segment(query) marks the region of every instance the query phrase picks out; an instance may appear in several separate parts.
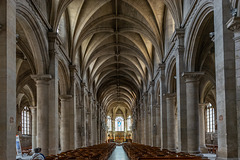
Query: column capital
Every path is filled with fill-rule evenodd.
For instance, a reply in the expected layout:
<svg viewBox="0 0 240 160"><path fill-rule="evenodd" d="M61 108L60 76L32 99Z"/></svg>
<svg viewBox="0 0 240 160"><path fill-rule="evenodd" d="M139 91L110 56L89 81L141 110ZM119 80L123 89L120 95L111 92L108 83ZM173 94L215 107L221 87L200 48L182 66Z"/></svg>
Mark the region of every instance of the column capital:
<svg viewBox="0 0 240 160"><path fill-rule="evenodd" d="M184 72L182 73L182 77L186 78L185 79L185 82L188 83L189 82L198 81L201 77L202 76L206 73L204 72Z"/></svg>
<svg viewBox="0 0 240 160"><path fill-rule="evenodd" d="M58 44L56 45L61 45L62 43L61 38L60 38L58 33L56 32L48 32L48 41L51 42L55 42Z"/></svg>
<svg viewBox="0 0 240 160"><path fill-rule="evenodd" d="M68 100L72 98L72 95L61 95L58 97L62 100Z"/></svg>
<svg viewBox="0 0 240 160"><path fill-rule="evenodd" d="M176 93L167 93L163 95L167 98L175 98L176 97Z"/></svg>
<svg viewBox="0 0 240 160"><path fill-rule="evenodd" d="M92 93L90 92L88 92L88 96L91 97L92 95Z"/></svg>
<svg viewBox="0 0 240 160"><path fill-rule="evenodd" d="M185 29L183 28L176 28L174 34L178 37L179 36L180 37L184 37L185 33Z"/></svg>
<svg viewBox="0 0 240 160"><path fill-rule="evenodd" d="M71 72L76 72L77 70L76 65L69 65L69 68Z"/></svg>
<svg viewBox="0 0 240 160"><path fill-rule="evenodd" d="M203 109L205 109L205 107L209 104L207 103L199 103L199 107Z"/></svg>
<svg viewBox="0 0 240 160"><path fill-rule="evenodd" d="M29 107L31 111L31 112L36 111L37 107L36 106L32 106L30 107Z"/></svg>
<svg viewBox="0 0 240 160"><path fill-rule="evenodd" d="M162 63L158 65L158 70L165 70L165 64L162 64Z"/></svg>
<svg viewBox="0 0 240 160"><path fill-rule="evenodd" d="M82 82L81 83L81 87L86 87L86 83Z"/></svg>
<svg viewBox="0 0 240 160"><path fill-rule="evenodd" d="M148 96L148 91L145 91L143 95L146 96Z"/></svg>
<svg viewBox="0 0 240 160"><path fill-rule="evenodd" d="M39 80L48 81L52 79L52 76L49 74L42 74L40 75L31 75L31 78L36 82Z"/></svg>
<svg viewBox="0 0 240 160"><path fill-rule="evenodd" d="M230 18L230 20L226 23L228 24L226 24L228 29L234 32L240 32L240 17L234 17Z"/></svg>

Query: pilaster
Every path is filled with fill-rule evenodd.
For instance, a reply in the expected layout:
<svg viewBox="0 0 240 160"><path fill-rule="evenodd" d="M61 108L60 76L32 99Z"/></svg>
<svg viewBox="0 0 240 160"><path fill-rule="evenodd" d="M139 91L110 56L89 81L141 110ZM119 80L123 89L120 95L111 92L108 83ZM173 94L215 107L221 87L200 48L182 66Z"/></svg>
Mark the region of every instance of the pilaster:
<svg viewBox="0 0 240 160"><path fill-rule="evenodd" d="M68 150L70 150L70 139L73 138L70 134L70 113L69 109L70 105L70 100L72 97L72 95L62 95L60 96L61 104L61 126L60 131L61 147L61 151L64 152Z"/></svg>
<svg viewBox="0 0 240 160"><path fill-rule="evenodd" d="M32 129L32 136L31 134L32 138L32 149L36 148L38 146L37 143L37 108L36 106L34 107L30 107L31 111L32 119L32 126L31 131Z"/></svg>
<svg viewBox="0 0 240 160"><path fill-rule="evenodd" d="M232 17L227 23L227 28L233 32L234 33L234 37L233 39L235 43L235 61L236 79L236 101L237 113L237 117L239 117L240 117L240 17ZM238 154L240 157L240 119L238 118L237 127L238 125Z"/></svg>
<svg viewBox="0 0 240 160"><path fill-rule="evenodd" d="M176 139L175 126L176 128L175 123L176 125L175 118L175 110L176 94L174 93L169 93L165 95L166 99L167 115L167 131L168 135L167 133L168 150L172 151L176 151L176 141L175 137Z"/></svg>
<svg viewBox="0 0 240 160"><path fill-rule="evenodd" d="M175 30L176 38L176 45L175 43L176 48L175 52L176 62L176 66L177 88L177 95L178 121L178 151L185 152L187 151L187 117L186 112L187 114L186 103L186 90L185 81L183 77L181 75L185 70L184 57L184 53L185 49L184 46L184 42L185 30L182 28L178 28Z"/></svg>
<svg viewBox="0 0 240 160"><path fill-rule="evenodd" d="M167 135L167 113L166 100L165 93L166 95L166 90L165 73L165 64L161 64L159 65L160 83L160 115L160 125L159 129L161 137L160 140L161 147L162 149L166 149L168 148Z"/></svg>
<svg viewBox="0 0 240 160"><path fill-rule="evenodd" d="M226 25L231 17L231 10L229 6L229 2L225 0L214 1L214 16L215 46L215 53L216 87L216 104L217 108L218 140L218 150L217 159L229 159L238 158L238 137L237 118L236 95L236 73L234 45L233 34L230 30L228 30Z"/></svg>
<svg viewBox="0 0 240 160"><path fill-rule="evenodd" d="M16 159L16 149L15 151L16 145L16 0L1 0L0 3L0 62L0 124L1 128L0 137L0 160L11 160Z"/></svg>

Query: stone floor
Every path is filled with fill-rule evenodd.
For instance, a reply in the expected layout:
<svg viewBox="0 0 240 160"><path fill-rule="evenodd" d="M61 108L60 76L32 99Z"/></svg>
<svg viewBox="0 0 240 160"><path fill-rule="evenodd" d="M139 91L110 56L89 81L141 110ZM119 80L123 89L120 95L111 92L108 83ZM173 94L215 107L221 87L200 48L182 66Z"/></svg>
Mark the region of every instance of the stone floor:
<svg viewBox="0 0 240 160"><path fill-rule="evenodd" d="M216 154L212 154L208 153L209 154L204 154L203 153L204 157L208 157L209 160L215 160L216 158Z"/></svg>
<svg viewBox="0 0 240 160"><path fill-rule="evenodd" d="M129 159L127 155L123 149L122 146L116 146L116 148L108 160L129 160Z"/></svg>

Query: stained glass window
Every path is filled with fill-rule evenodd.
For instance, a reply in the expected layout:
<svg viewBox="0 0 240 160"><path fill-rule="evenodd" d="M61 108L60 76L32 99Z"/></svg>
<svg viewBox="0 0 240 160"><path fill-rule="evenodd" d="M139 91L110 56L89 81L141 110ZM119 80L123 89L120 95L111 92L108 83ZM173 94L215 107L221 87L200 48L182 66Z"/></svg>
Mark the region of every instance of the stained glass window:
<svg viewBox="0 0 240 160"><path fill-rule="evenodd" d="M215 112L214 108L210 102L207 106L207 111L206 109L207 115L206 113L207 119L207 132L215 132Z"/></svg>
<svg viewBox="0 0 240 160"><path fill-rule="evenodd" d="M121 117L116 117L115 122L115 131L124 131L124 119Z"/></svg>
<svg viewBox="0 0 240 160"><path fill-rule="evenodd" d="M23 108L21 115L22 113L22 134L29 135L30 133L30 109L29 108L25 106L24 109Z"/></svg>

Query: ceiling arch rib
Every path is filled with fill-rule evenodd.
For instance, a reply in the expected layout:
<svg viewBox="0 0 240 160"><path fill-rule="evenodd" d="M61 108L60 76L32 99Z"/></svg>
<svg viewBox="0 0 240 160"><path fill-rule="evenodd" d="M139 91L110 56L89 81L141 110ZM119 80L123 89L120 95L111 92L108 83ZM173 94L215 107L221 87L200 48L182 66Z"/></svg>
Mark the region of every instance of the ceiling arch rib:
<svg viewBox="0 0 240 160"><path fill-rule="evenodd" d="M154 66L153 59L156 54L161 64L163 52L162 31L163 17L165 5L165 1L153 0L143 0L139 1L133 0L69 0L60 0L57 13L62 14L64 9L69 13L64 15L69 18L68 26L70 34L69 38L71 46L68 53L75 63L79 63L79 66L82 79L87 82L89 88L94 88L96 98L103 106L107 110L113 105L122 105L130 109L134 103L146 86L148 82L153 76ZM57 19L60 19L58 14Z"/></svg>

